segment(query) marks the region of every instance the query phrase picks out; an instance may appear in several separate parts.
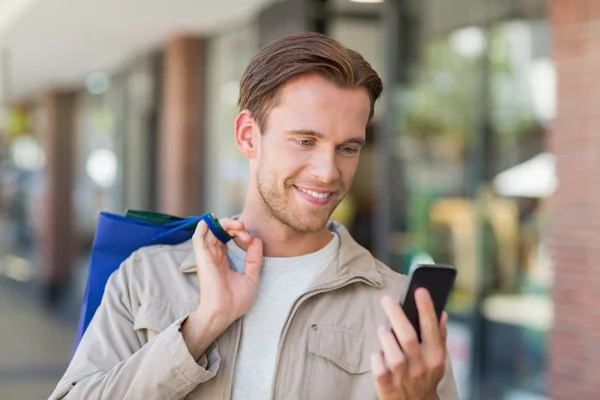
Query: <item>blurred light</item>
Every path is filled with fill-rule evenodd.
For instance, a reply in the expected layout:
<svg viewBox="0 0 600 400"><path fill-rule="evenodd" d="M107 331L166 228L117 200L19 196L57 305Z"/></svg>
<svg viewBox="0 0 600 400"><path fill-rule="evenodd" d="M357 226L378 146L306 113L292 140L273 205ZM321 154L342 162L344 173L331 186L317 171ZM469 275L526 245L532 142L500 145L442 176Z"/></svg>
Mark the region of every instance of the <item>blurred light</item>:
<svg viewBox="0 0 600 400"><path fill-rule="evenodd" d="M410 262L410 266L409 270L411 274L417 266L420 265L424 264L429 265L435 264L434 260L433 259L428 253L422 252L415 255Z"/></svg>
<svg viewBox="0 0 600 400"><path fill-rule="evenodd" d="M28 133L30 125L30 115L25 109L18 107L13 107L6 115L6 119L4 123L4 128L8 136L15 137Z"/></svg>
<svg viewBox="0 0 600 400"><path fill-rule="evenodd" d="M485 49L487 42L485 35L482 29L477 27L466 27L456 31L451 34L450 39L452 46L456 52L465 57L476 57L482 54Z"/></svg>
<svg viewBox="0 0 600 400"><path fill-rule="evenodd" d="M350 0L350 2L357 3L367 3L371 4L376 3L381 3L385 0Z"/></svg>
<svg viewBox="0 0 600 400"><path fill-rule="evenodd" d="M23 136L14 140L11 150L13 159L16 166L20 169L30 171L35 171L41 169L45 162L45 155L38 143L32 136Z"/></svg>
<svg viewBox="0 0 600 400"><path fill-rule="evenodd" d="M516 389L508 389L504 394L503 400L549 400L549 398L543 395L536 394L526 390L520 389Z"/></svg>
<svg viewBox="0 0 600 400"><path fill-rule="evenodd" d="M532 64L529 73L534 112L539 120L545 122L551 120L555 117L556 109L556 73L554 65L550 59L546 58L532 61Z"/></svg>
<svg viewBox="0 0 600 400"><path fill-rule="evenodd" d="M222 85L220 93L221 99L225 104L232 105L236 105L238 101L239 91L239 81L231 81Z"/></svg>
<svg viewBox="0 0 600 400"><path fill-rule="evenodd" d="M496 192L501 196L512 197L547 198L553 194L558 184L556 176L554 155L547 153L542 153L525 162L517 165L497 175L494 179L493 185Z"/></svg>
<svg viewBox="0 0 600 400"><path fill-rule="evenodd" d="M32 266L30 262L22 258L11 255L7 255L2 261L0 268L0 273L5 276L11 279L22 282L26 282L32 279L33 275L33 270Z"/></svg>
<svg viewBox="0 0 600 400"><path fill-rule="evenodd" d="M109 187L113 185L116 179L117 173L117 160L116 155L112 151L105 149L100 149L92 152L87 161L86 166L86 171L89 176L94 182L103 187Z"/></svg>
<svg viewBox="0 0 600 400"><path fill-rule="evenodd" d="M110 85L110 78L106 74L100 73L91 73L86 79L86 87L89 92L93 94L103 94L109 89Z"/></svg>
<svg viewBox="0 0 600 400"><path fill-rule="evenodd" d="M482 313L487 319L496 322L500 322L509 325L514 325L542 331L547 331L553 326L554 316L554 308L551 300L547 296L531 295L493 295L489 297L483 302L482 309Z"/></svg>

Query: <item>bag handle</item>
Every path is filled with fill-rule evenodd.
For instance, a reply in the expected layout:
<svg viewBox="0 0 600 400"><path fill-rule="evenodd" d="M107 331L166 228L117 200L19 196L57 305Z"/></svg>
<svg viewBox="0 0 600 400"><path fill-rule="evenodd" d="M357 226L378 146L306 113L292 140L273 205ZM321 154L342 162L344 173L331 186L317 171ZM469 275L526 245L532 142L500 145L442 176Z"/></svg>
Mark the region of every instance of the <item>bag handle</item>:
<svg viewBox="0 0 600 400"><path fill-rule="evenodd" d="M193 226L195 228L200 221L204 221L213 234L223 243L226 243L233 238L222 227L217 219L213 217L211 213L207 213L201 216L197 216L189 217L163 224L162 226L169 228L172 228L158 235L155 240L179 231Z"/></svg>

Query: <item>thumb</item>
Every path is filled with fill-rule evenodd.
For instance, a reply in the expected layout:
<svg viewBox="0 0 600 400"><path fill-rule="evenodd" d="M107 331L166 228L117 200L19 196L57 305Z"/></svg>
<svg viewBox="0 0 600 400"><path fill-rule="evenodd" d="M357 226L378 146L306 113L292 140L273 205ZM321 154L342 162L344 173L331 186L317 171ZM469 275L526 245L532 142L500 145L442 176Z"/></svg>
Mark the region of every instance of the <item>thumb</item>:
<svg viewBox="0 0 600 400"><path fill-rule="evenodd" d="M263 244L261 240L257 238L253 238L247 250L246 255L244 274L245 275L251 278L254 282L258 283L260 271L262 267L263 261Z"/></svg>

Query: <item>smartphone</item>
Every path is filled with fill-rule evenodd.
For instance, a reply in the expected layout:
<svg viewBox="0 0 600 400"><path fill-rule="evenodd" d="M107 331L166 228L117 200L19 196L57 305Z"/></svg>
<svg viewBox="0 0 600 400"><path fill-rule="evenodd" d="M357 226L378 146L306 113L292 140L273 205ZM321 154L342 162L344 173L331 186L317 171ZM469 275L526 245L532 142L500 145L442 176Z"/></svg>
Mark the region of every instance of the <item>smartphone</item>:
<svg viewBox="0 0 600 400"><path fill-rule="evenodd" d="M413 269L410 275L410 280L406 290L402 298L401 305L408 319L413 326L418 336L419 342L421 342L421 337L419 317L415 299L415 291L422 287L428 290L432 298L437 316L438 322L445 308L456 279L457 271L455 267L449 265L431 264L420 264Z"/></svg>

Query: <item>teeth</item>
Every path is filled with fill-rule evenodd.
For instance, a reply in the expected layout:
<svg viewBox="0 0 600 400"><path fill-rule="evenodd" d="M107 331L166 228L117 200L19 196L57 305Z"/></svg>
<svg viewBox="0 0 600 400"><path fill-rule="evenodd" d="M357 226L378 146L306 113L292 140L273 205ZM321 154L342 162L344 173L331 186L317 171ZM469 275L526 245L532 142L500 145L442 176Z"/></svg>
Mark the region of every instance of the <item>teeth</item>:
<svg viewBox="0 0 600 400"><path fill-rule="evenodd" d="M329 193L317 193L313 191L308 190L298 187L298 189L310 195L315 198L319 199L323 199L328 197L331 194Z"/></svg>

